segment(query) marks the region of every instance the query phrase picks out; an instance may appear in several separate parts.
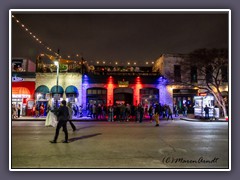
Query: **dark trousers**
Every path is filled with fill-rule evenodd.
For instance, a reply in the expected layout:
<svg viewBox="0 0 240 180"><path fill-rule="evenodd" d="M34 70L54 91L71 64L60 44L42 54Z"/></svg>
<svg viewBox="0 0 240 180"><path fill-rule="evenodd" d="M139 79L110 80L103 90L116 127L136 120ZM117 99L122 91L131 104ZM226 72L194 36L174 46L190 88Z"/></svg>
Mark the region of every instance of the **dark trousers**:
<svg viewBox="0 0 240 180"><path fill-rule="evenodd" d="M72 121L73 120L69 120L69 122L73 130L76 130L76 128Z"/></svg>
<svg viewBox="0 0 240 180"><path fill-rule="evenodd" d="M62 126L63 128L63 130L65 134L65 141L68 141L68 136L67 125L67 121L61 120L59 121L58 122L56 129L54 140L54 141L58 141L57 140L59 133L60 130Z"/></svg>
<svg viewBox="0 0 240 180"><path fill-rule="evenodd" d="M167 119L168 121L169 119L170 116L173 121L173 119L172 114L168 114Z"/></svg>
<svg viewBox="0 0 240 180"><path fill-rule="evenodd" d="M18 110L18 119L20 116L20 110Z"/></svg>

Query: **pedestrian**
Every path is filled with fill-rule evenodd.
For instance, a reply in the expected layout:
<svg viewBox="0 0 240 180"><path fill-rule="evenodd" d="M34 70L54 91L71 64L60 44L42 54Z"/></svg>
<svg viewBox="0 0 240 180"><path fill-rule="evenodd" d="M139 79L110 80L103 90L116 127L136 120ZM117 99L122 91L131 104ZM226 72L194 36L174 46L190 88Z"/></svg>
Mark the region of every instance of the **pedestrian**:
<svg viewBox="0 0 240 180"><path fill-rule="evenodd" d="M69 111L66 105L66 101L64 100L63 99L59 108L55 110L54 111L57 116L58 123L56 129L55 135L53 140L49 142L53 143L57 143L57 139L59 134L60 128L62 127L65 134L65 141L64 139L63 143L68 143L68 136L67 125L67 121L69 117Z"/></svg>
<svg viewBox="0 0 240 180"><path fill-rule="evenodd" d="M144 109L141 103L140 105L139 103L138 107L139 119L139 123L142 123L144 114Z"/></svg>
<svg viewBox="0 0 240 180"><path fill-rule="evenodd" d="M167 106L167 113L168 111L167 115L168 114L167 119L168 121L170 116L172 121L173 119L172 115L172 111L170 107L170 106Z"/></svg>
<svg viewBox="0 0 240 180"><path fill-rule="evenodd" d="M32 110L31 113L32 111L31 115L34 116L35 116L36 112L36 106L37 105L33 104Z"/></svg>
<svg viewBox="0 0 240 180"><path fill-rule="evenodd" d="M17 108L18 118L20 118L21 106L19 103Z"/></svg>
<svg viewBox="0 0 240 180"><path fill-rule="evenodd" d="M205 119L209 119L209 107L206 105L204 108L205 115Z"/></svg>
<svg viewBox="0 0 240 180"><path fill-rule="evenodd" d="M78 108L79 112L79 116L80 118L83 117L82 108L81 104L80 106L79 104L79 110Z"/></svg>
<svg viewBox="0 0 240 180"><path fill-rule="evenodd" d="M129 121L130 116L131 112L131 109L130 104L127 104L126 109L126 114L125 112L126 116L126 121Z"/></svg>
<svg viewBox="0 0 240 180"><path fill-rule="evenodd" d="M174 111L175 117L179 116L178 111L178 107L176 103L174 106Z"/></svg>
<svg viewBox="0 0 240 180"><path fill-rule="evenodd" d="M17 112L16 105L14 104L12 104L12 118L15 119L17 118Z"/></svg>
<svg viewBox="0 0 240 180"><path fill-rule="evenodd" d="M154 106L150 105L148 112L150 118L150 122L152 122L153 111L153 107Z"/></svg>
<svg viewBox="0 0 240 180"><path fill-rule="evenodd" d="M183 116L187 117L187 112L188 108L187 108L186 104L184 104L183 109Z"/></svg>
<svg viewBox="0 0 240 180"><path fill-rule="evenodd" d="M39 117L39 108L40 110L39 105L37 102L35 110L35 116L38 117Z"/></svg>
<svg viewBox="0 0 240 180"><path fill-rule="evenodd" d="M159 126L159 119L160 109L160 105L157 103L155 106L155 112L154 116L156 124L155 126Z"/></svg>
<svg viewBox="0 0 240 180"><path fill-rule="evenodd" d="M96 104L93 104L92 106L92 110L93 118L96 119L97 109Z"/></svg>
<svg viewBox="0 0 240 180"><path fill-rule="evenodd" d="M113 123L114 119L114 110L112 106L109 106L108 111L108 121L112 121Z"/></svg>
<svg viewBox="0 0 240 180"><path fill-rule="evenodd" d="M44 116L44 107L45 109L43 102L40 107L40 116Z"/></svg>
<svg viewBox="0 0 240 180"><path fill-rule="evenodd" d="M72 113L73 111L71 107L72 107L70 102L68 102L67 106L69 114L68 120L71 126L73 131L76 131L76 128L72 121Z"/></svg>
<svg viewBox="0 0 240 180"><path fill-rule="evenodd" d="M49 101L47 108L47 115L45 123L45 126L50 127L50 126L55 127L57 126L58 121L57 120L57 116L51 111L53 110L51 105Z"/></svg>

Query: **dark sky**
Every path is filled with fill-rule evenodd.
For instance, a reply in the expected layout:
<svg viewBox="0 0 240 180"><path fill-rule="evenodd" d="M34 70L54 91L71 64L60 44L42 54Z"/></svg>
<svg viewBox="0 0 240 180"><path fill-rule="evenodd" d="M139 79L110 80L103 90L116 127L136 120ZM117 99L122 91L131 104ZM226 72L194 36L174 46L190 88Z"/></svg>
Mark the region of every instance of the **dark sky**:
<svg viewBox="0 0 240 180"><path fill-rule="evenodd" d="M188 53L199 48L228 48L228 13L201 13L197 12L193 13L180 12L176 13L140 13L136 14L126 13L119 14L115 13L97 13L81 14L62 12L60 14L44 12L40 14L35 13L13 12L15 16L21 22L43 42L56 52L59 47L60 53L65 58L69 55L72 57L78 54L82 54L85 60L90 63L100 61L125 63L129 61L132 62L142 63L154 61L162 54L171 53ZM12 24L12 57L26 57L35 60L37 55L41 53L46 53L51 54L48 50L38 43L18 24L13 19Z"/></svg>

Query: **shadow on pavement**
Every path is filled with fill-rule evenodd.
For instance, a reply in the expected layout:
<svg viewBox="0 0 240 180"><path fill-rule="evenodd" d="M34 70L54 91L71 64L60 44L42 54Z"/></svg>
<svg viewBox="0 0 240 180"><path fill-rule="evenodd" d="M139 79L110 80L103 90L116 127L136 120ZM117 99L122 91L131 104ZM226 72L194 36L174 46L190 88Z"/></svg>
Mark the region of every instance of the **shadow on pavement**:
<svg viewBox="0 0 240 180"><path fill-rule="evenodd" d="M84 129L91 128L92 127L96 127L94 126L85 126L75 129L78 131Z"/></svg>
<svg viewBox="0 0 240 180"><path fill-rule="evenodd" d="M102 133L97 133L95 134L87 135L79 137L78 137L71 138L67 141L72 142L83 139L90 138L95 136L102 135Z"/></svg>

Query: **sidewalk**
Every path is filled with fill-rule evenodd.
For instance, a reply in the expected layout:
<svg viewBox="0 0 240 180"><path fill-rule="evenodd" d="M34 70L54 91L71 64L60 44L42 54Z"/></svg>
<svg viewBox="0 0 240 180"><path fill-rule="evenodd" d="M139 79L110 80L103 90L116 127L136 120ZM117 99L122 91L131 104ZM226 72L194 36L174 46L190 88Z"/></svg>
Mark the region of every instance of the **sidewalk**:
<svg viewBox="0 0 240 180"><path fill-rule="evenodd" d="M179 117L174 117L173 115L174 120L182 120L196 122L228 122L223 117L217 120L209 120L197 118L194 117L194 114L188 114L187 118L181 115L177 116ZM27 116L20 116L22 117L16 119L12 119L12 121L44 121L46 120L46 116L37 117ZM71 120L76 121L88 121L86 122L94 121L103 122L108 120L106 119L93 119L90 117L83 117L77 118L75 117ZM149 119L142 119L145 121L149 121ZM130 122L132 121L136 121L134 120L130 120ZM167 119L163 119L161 120L165 120Z"/></svg>
<svg viewBox="0 0 240 180"><path fill-rule="evenodd" d="M29 116L21 116L21 117L16 119L12 119L12 121L44 121L46 120L46 116L35 117ZM105 120L99 120L93 119L89 117L87 117L75 118L75 117L71 120L76 121L107 121Z"/></svg>
<svg viewBox="0 0 240 180"><path fill-rule="evenodd" d="M227 120L222 117L217 120L213 119L212 120L210 119L206 119L202 118L204 119L196 118L195 119L194 114L188 114L188 116L187 117L181 116L180 117L181 120L189 121L196 122L229 122Z"/></svg>

